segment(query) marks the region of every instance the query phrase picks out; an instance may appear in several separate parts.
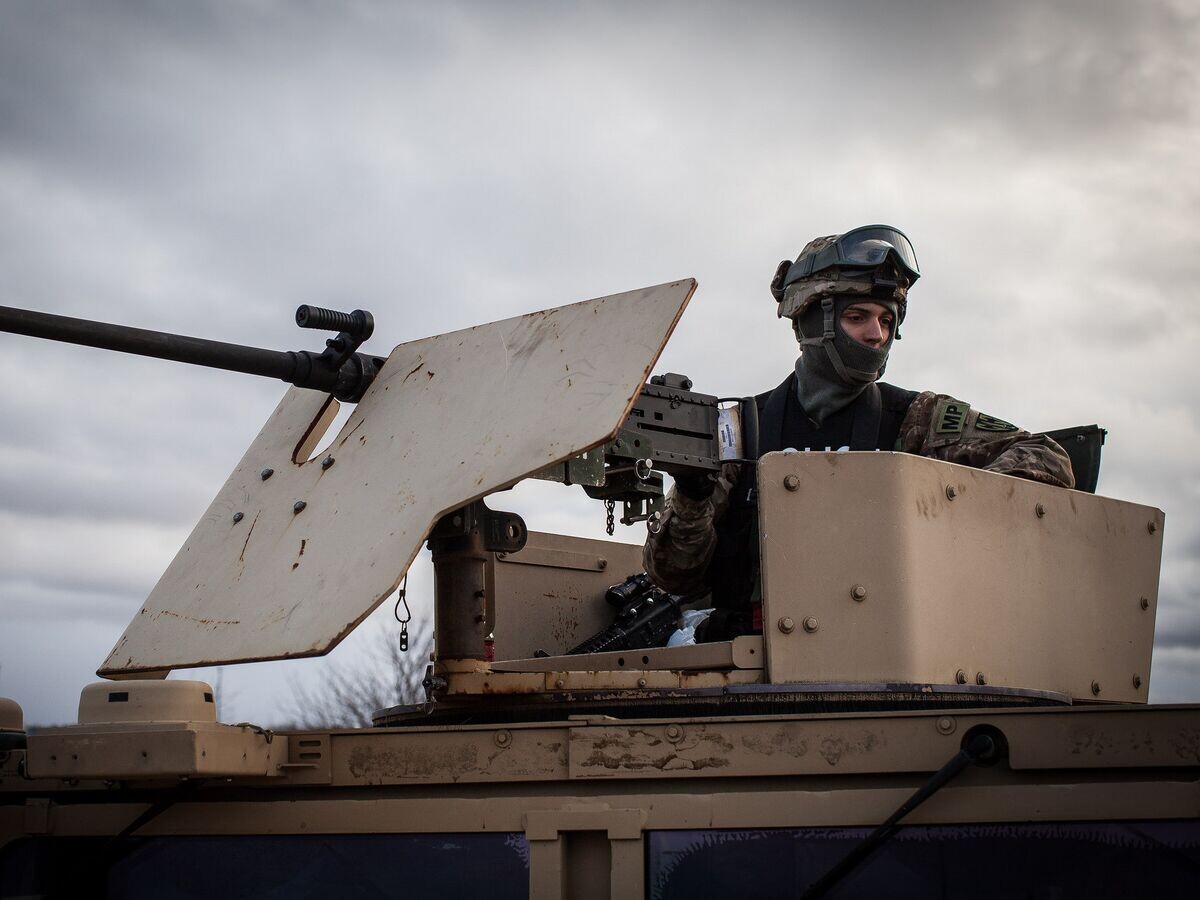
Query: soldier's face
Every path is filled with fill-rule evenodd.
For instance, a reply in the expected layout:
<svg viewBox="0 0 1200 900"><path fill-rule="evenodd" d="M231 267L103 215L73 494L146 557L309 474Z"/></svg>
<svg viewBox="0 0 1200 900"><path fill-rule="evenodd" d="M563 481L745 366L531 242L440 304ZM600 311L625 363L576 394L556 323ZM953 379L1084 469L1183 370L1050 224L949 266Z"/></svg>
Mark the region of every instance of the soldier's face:
<svg viewBox="0 0 1200 900"><path fill-rule="evenodd" d="M855 303L845 308L841 315L839 322L844 333L853 340L876 349L886 344L890 338L895 325L894 316L888 308L878 303L865 301Z"/></svg>

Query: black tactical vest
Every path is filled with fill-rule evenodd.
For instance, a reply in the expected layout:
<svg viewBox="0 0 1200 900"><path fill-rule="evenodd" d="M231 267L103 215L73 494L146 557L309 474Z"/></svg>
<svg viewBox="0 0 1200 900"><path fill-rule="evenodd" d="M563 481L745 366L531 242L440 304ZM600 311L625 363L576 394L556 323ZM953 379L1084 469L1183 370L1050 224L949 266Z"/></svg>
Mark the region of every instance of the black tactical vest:
<svg viewBox="0 0 1200 900"><path fill-rule="evenodd" d="M852 404L828 417L820 428L816 427L804 412L797 395L794 374L790 374L780 386L755 398L759 413L759 454L790 448L818 451L848 447L853 450L895 450L901 424L917 393L882 383L869 387ZM707 575L715 607L732 610L746 609L749 605L758 579L757 501L756 470L746 465L731 497L729 508L716 526L717 542Z"/></svg>

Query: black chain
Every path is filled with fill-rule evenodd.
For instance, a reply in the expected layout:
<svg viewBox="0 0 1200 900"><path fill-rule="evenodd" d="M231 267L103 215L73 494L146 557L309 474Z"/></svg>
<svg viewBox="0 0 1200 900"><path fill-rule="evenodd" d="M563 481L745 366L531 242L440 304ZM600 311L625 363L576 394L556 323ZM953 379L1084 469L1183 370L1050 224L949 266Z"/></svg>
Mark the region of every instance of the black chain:
<svg viewBox="0 0 1200 900"><path fill-rule="evenodd" d="M396 604L394 608L394 616L401 625L399 640L399 648L401 652L407 652L409 648L408 623L412 618L406 597L407 571L399 588ZM405 618L400 618L399 609L402 602L405 610Z"/></svg>
<svg viewBox="0 0 1200 900"><path fill-rule="evenodd" d="M614 517L615 501L611 499L605 500L606 516L606 529L609 536L614 535L615 529Z"/></svg>

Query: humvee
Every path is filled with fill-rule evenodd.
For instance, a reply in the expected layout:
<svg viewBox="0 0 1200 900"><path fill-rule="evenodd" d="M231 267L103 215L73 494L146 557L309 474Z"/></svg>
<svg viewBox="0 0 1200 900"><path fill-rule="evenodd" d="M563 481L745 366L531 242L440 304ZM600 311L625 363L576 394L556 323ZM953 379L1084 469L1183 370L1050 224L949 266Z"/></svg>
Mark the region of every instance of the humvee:
<svg viewBox="0 0 1200 900"><path fill-rule="evenodd" d="M77 724L25 733L17 701L0 700L0 897L462 896L572 898L787 896L992 897L1195 897L1200 880L1200 707L1147 705L1164 517L1157 509L900 453L785 452L757 457L752 403L721 403L676 374L647 379L696 286L690 278L405 343L383 358L358 351L372 329L370 315L300 308L299 324L338 331L323 353L278 353L0 308L0 329L268 375L293 383L98 671L103 680L82 688ZM498 510L505 489L530 476L579 485L627 522L655 522L665 473L708 471L731 459L758 466L761 632L722 642L667 644L685 608L705 601L667 596L643 579L639 546L530 531L520 516ZM426 543L435 564L435 640L422 703L377 711L372 728L289 732L218 722L211 685L166 677L172 670L325 654L391 594ZM1092 489L1103 431L1092 427L1056 432ZM313 455L342 399L357 404L325 455Z"/></svg>

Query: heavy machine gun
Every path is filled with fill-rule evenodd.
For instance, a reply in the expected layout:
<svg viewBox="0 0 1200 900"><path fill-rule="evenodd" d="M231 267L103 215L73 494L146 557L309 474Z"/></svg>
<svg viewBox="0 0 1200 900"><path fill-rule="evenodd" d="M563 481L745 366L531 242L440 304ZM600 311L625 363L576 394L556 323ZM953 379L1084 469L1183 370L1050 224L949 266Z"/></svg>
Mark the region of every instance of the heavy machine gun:
<svg viewBox="0 0 1200 900"><path fill-rule="evenodd" d="M664 472L673 476L706 474L718 471L724 463L757 459L758 411L753 398L721 399L716 396L693 391L693 381L685 375L668 373L652 377L642 388L617 437L605 445L599 453L584 454L538 474L539 478L569 484L581 484L588 496L604 501L609 510L608 533L613 534L613 508L617 502L623 503L622 525L649 520L662 506Z"/></svg>
<svg viewBox="0 0 1200 900"><path fill-rule="evenodd" d="M539 354L587 372L545 383L538 401L522 410L531 422L564 420L575 434L599 400L576 401L580 382L603 392L605 409L624 409L621 426L585 427L597 437L571 437L568 447L525 427L506 433L497 450L472 452L473 485L460 467L440 498L416 515L406 532L387 521L397 512L361 472L345 485L339 480L357 465L379 463L378 452L340 444L318 463L308 455L332 420L337 400L360 403L347 427L352 434L367 420L381 423L379 436L369 427L358 433L356 442L396 441L396 432L412 431L411 416L424 423L452 408L462 414L464 400L479 404L478 415L461 414L463 447L515 426L497 407L529 390L530 378L507 388L490 383L482 354L495 349L490 337L470 357L456 348L485 334L470 328L452 348L442 336L400 345L387 359L358 351L373 332L374 318L364 309L346 313L302 305L295 314L298 326L339 331L322 352L276 351L10 308L0 307L1 331L278 378L306 391L289 393L259 440L276 430L262 461L241 468L217 504L238 503L221 516L244 533L241 543L215 531L203 537L212 550L240 570L247 567L264 529L284 535L303 512L310 529L285 571L336 565L342 567L341 586L357 583L376 605L395 587L394 581L367 577L364 570L404 571L423 540L433 553L439 658L484 660L494 590L488 579L493 555L518 553L529 535L520 515L489 509L482 496L529 476L580 485L608 506L610 534L615 503L623 502L625 524L651 517L663 496L663 474L713 472L726 460L746 454L739 409L721 410L716 397L692 392L690 379L673 373L643 381L631 392L627 375L653 359L695 287L689 280L488 325L503 347L503 366L544 370ZM336 552L317 562L313 546L330 544L333 517L352 503L381 517L372 532L396 539ZM420 492L431 466L410 463L407 449L396 447L399 458L373 475L402 507ZM361 614L313 612L323 636L299 655L325 651L353 628ZM213 601L204 582L214 574L207 567L185 588L160 583L165 603L207 606ZM295 656L296 636L279 627L278 648L250 647L218 654ZM607 376L593 361L625 346L630 349L621 378ZM101 671L159 671L156 666L116 655ZM213 645L195 641L193 662L214 661ZM436 459L440 437L423 425L418 430ZM550 315L575 315L569 340ZM540 452L550 465L537 472L526 461ZM449 394L438 394L450 370L458 381ZM285 428L277 419L290 406L295 423ZM277 579L260 585L267 592L285 593ZM287 513L275 518L276 504L286 504ZM426 403L428 419L414 410Z"/></svg>
<svg viewBox="0 0 1200 900"><path fill-rule="evenodd" d="M588 495L609 505L623 503L622 525L649 519L661 506L664 472L674 475L713 472L731 458L756 458L757 411L752 400L719 401L717 397L692 391L692 381L687 376L670 373L653 377L644 386L618 436L602 448L553 466L534 477L583 486ZM342 402L359 402L387 360L357 350L374 332L373 314L360 308L347 313L303 304L296 309L295 322L301 328L339 332L327 340L324 351L279 351L28 310L0 306L0 331L278 379L295 386L330 394ZM488 549L506 549L498 544Z"/></svg>

